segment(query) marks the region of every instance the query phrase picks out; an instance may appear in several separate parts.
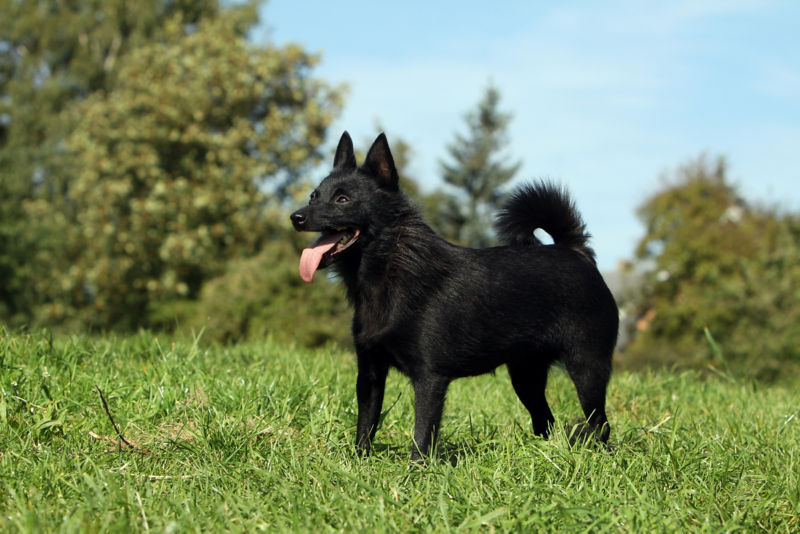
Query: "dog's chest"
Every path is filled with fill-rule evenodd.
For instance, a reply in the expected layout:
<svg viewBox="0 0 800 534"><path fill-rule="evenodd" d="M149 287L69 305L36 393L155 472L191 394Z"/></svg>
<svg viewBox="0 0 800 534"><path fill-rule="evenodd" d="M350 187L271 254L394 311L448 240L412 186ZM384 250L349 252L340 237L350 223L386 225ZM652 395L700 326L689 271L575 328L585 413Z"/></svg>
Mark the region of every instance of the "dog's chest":
<svg viewBox="0 0 800 534"><path fill-rule="evenodd" d="M390 365L406 375L411 375L414 368L416 351L410 341L415 338L410 331L412 326L402 319L400 314L392 315L391 311L384 307L376 308L369 305L358 309L355 316L353 333L356 347L365 349L376 357L382 358Z"/></svg>

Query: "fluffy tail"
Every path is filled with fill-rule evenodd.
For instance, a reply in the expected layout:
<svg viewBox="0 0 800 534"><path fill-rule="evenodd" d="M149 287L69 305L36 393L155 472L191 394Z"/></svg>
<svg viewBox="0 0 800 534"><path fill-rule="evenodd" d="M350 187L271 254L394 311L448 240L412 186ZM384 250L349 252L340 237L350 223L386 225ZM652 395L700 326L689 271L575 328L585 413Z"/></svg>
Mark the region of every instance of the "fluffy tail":
<svg viewBox="0 0 800 534"><path fill-rule="evenodd" d="M495 227L501 242L511 245L528 244L543 244L533 233L535 229L540 228L548 233L557 245L569 247L579 252L595 263L595 252L586 244L591 235L586 232L585 225L572 200L565 189L551 182L541 181L535 183L522 185L515 191L498 214Z"/></svg>

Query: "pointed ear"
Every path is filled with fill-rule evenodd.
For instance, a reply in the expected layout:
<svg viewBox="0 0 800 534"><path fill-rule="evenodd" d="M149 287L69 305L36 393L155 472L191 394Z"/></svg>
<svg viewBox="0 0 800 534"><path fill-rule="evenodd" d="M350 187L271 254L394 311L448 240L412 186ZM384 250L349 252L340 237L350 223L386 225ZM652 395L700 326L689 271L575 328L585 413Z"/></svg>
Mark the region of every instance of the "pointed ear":
<svg viewBox="0 0 800 534"><path fill-rule="evenodd" d="M346 130L341 137L335 154L333 167L336 168L351 169L355 169L356 163L352 139Z"/></svg>
<svg viewBox="0 0 800 534"><path fill-rule="evenodd" d="M399 178L396 169L385 134L381 133L374 142L370 149L361 168L368 174L375 177L381 187L393 191L397 191Z"/></svg>

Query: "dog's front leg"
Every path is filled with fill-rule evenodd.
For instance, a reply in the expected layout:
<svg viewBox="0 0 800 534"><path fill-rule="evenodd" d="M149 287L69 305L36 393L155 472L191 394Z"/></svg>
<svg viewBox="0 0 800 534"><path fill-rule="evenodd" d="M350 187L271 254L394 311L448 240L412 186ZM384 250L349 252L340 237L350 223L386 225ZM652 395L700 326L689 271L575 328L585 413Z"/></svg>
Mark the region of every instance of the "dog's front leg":
<svg viewBox="0 0 800 534"><path fill-rule="evenodd" d="M435 442L443 410L446 391L450 380L445 377L430 374L412 378L415 396L415 412L414 441L412 445L411 458L418 461L424 456L428 455L432 446Z"/></svg>
<svg viewBox="0 0 800 534"><path fill-rule="evenodd" d="M388 373L388 366L378 357L373 354L359 352L358 359L357 393L358 411L356 445L357 451L364 456L369 454L372 440L375 434L382 407L386 377Z"/></svg>

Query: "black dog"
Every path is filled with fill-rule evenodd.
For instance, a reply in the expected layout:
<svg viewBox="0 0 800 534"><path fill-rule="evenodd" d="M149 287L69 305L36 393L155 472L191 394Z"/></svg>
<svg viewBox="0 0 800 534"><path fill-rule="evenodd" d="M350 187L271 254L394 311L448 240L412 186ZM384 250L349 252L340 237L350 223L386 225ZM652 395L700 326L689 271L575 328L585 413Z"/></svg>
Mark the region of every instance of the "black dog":
<svg viewBox="0 0 800 534"><path fill-rule="evenodd" d="M564 190L547 183L523 186L514 194L498 217L497 232L505 246L483 249L462 248L444 241L422 219L419 211L398 188L398 177L386 137L382 133L372 145L362 166L357 167L351 137L345 131L336 150L333 170L312 193L309 204L290 215L296 230L322 232L320 239L302 253L300 275L309 283L318 267L334 264L355 309L353 331L358 363L357 393L358 407L356 449L368 455L382 408L386 375L391 366L410 377L415 393L414 459L428 454L436 437L448 385L454 378L484 374L506 363L515 391L531 415L534 433L546 437L554 418L544 395L549 366L559 360L574 382L586 419L581 432L605 442L610 434L604 403L618 327L618 311L615 301L597 269L582 219ZM555 244L543 245L533 234L537 227L549 232Z"/></svg>

